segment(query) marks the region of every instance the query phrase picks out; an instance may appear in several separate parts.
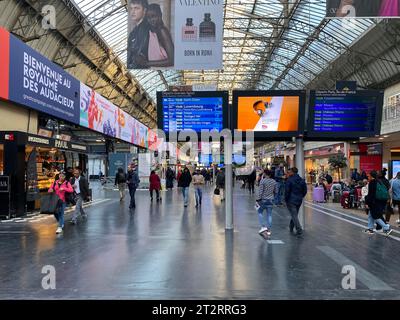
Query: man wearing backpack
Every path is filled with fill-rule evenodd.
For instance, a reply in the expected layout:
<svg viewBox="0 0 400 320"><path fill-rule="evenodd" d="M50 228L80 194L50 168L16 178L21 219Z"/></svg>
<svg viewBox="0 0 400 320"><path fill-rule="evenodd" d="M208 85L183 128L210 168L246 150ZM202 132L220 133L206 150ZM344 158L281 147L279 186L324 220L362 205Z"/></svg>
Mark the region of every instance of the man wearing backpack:
<svg viewBox="0 0 400 320"><path fill-rule="evenodd" d="M129 190L130 197L131 199L129 208L131 209L135 209L136 207L135 198L135 194L136 190L140 183L140 180L134 164L131 164L128 168L127 182Z"/></svg>
<svg viewBox="0 0 400 320"><path fill-rule="evenodd" d="M369 209L368 218L368 229L364 230L368 234L374 234L373 228L375 223L379 224L383 228L383 232L388 236L392 231L390 225L385 223L382 219L382 214L385 208L387 202L389 198L389 193L384 183L378 180L378 175L376 171L371 171L369 179L370 179L368 186L368 194L366 197L366 208Z"/></svg>
<svg viewBox="0 0 400 320"><path fill-rule="evenodd" d="M298 168L294 167L288 170L288 177L285 188L285 200L289 211L291 215L290 225L289 226L290 232L293 232L294 226L296 229L296 235L302 235L303 231L298 218L298 214L304 198L307 193L307 186L304 180L298 174Z"/></svg>

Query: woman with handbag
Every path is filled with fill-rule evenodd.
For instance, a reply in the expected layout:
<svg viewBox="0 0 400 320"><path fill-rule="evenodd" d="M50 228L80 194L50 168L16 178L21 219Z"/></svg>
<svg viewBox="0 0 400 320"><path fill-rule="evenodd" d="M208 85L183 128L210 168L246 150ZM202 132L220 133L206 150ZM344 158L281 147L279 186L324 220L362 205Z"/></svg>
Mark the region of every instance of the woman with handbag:
<svg viewBox="0 0 400 320"><path fill-rule="evenodd" d="M53 184L48 191L50 193L55 192L55 193L59 198L57 209L54 215L58 223L58 227L55 234L59 234L63 232L64 222L64 213L66 205L66 193L72 193L73 189L71 185L66 179L66 174L63 172L59 174L59 179L53 183Z"/></svg>

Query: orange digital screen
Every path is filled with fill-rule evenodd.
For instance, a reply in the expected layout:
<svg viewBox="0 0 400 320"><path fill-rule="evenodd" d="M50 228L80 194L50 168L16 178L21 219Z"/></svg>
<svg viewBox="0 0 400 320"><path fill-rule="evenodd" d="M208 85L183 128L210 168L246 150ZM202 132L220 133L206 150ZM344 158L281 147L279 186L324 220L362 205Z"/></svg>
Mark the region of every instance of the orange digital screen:
<svg viewBox="0 0 400 320"><path fill-rule="evenodd" d="M251 96L247 97L243 96L238 98L237 128L240 130L252 130L256 132L292 132L299 130L298 125L299 118L300 100L300 96Z"/></svg>

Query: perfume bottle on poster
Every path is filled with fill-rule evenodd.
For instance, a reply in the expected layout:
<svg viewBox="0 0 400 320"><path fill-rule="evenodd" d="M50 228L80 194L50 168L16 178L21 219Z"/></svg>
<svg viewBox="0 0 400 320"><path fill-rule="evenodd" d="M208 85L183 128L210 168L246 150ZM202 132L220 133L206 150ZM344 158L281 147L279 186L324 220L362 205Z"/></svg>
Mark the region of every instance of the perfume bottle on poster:
<svg viewBox="0 0 400 320"><path fill-rule="evenodd" d="M215 42L216 38L216 28L215 24L211 19L211 14L209 13L205 13L204 17L204 21L200 23L199 28L199 40L202 41Z"/></svg>
<svg viewBox="0 0 400 320"><path fill-rule="evenodd" d="M197 39L197 26L194 26L193 23L193 19L191 18L186 18L186 25L182 27L182 41L196 41Z"/></svg>

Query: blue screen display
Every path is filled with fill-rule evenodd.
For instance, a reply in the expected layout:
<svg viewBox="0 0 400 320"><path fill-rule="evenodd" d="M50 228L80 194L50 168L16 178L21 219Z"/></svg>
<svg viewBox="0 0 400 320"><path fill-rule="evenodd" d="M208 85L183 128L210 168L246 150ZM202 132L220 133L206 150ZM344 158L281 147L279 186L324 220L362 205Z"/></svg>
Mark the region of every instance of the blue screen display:
<svg viewBox="0 0 400 320"><path fill-rule="evenodd" d="M315 95L313 130L317 132L344 132L348 131L367 132L375 132L375 121L378 98L377 96L366 96L354 94L342 93L323 93L317 91Z"/></svg>
<svg viewBox="0 0 400 320"><path fill-rule="evenodd" d="M214 129L220 131L223 129L223 97L162 97L163 113L163 130L169 132L187 130L193 130L200 133L202 129L208 130L212 130Z"/></svg>
<svg viewBox="0 0 400 320"><path fill-rule="evenodd" d="M360 132L371 133L375 132L375 121L377 109L378 96L374 95L360 95L356 93L330 93L316 92L314 108L314 115L313 130L317 132L331 133L332 132Z"/></svg>

